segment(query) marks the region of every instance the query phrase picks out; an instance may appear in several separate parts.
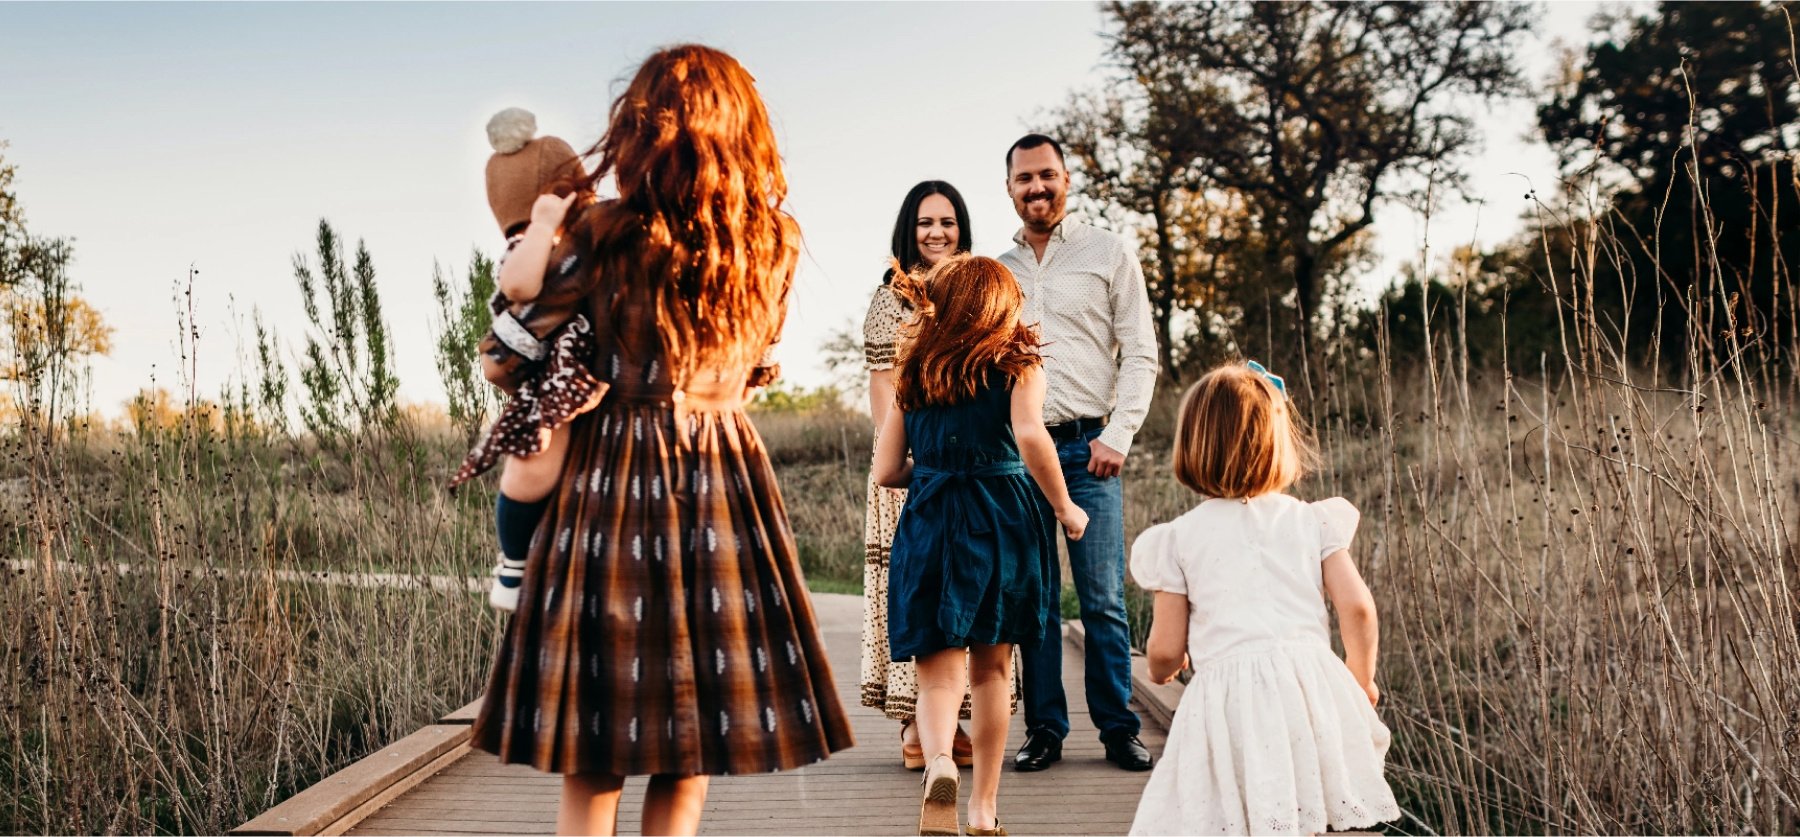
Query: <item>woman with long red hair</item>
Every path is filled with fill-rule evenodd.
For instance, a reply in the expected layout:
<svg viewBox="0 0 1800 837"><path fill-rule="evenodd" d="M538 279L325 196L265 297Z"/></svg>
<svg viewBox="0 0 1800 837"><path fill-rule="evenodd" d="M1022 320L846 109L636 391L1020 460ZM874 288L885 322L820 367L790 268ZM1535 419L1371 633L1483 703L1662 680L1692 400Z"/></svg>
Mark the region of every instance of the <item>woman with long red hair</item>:
<svg viewBox="0 0 1800 837"><path fill-rule="evenodd" d="M878 484L910 491L893 540L888 587L889 652L893 661L915 659L918 683L917 724L927 762L919 824L920 834L961 835L957 810L959 772L952 755L954 730L966 687L972 694L973 787L969 796L968 834L1003 834L997 811L999 773L1010 717L1013 645L1039 640L1056 596L1051 586L1058 553L1045 517L1054 514L1072 540L1081 538L1088 516L1070 499L1052 441L1041 417L1046 388L1035 331L1019 322L1023 298L1016 280L1000 262L984 257L954 256L944 259L922 280L903 273L894 278L895 291L916 309L894 380L896 408L888 412L872 468Z"/></svg>
<svg viewBox="0 0 1800 837"><path fill-rule="evenodd" d="M781 207L787 187L767 113L749 73L731 56L691 44L662 50L647 59L612 108L591 180L596 189L609 178L618 198L593 204L568 219L548 263L552 271L591 273L590 314L599 348L592 365L606 393L597 407L573 421L563 475L531 547L516 611L509 621L474 732L474 744L506 761L564 774L559 833L612 834L625 776L650 775L643 811L644 834L696 833L710 775L792 770L852 744L808 597L782 500L762 442L742 410L746 391L774 377L765 357L779 334L799 249L799 229Z"/></svg>

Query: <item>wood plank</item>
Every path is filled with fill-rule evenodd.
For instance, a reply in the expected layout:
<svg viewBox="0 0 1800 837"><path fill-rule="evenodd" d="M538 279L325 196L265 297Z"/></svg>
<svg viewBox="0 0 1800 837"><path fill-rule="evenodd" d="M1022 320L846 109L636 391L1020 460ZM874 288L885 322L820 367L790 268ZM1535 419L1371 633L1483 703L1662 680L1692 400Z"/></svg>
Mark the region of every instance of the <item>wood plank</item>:
<svg viewBox="0 0 1800 837"><path fill-rule="evenodd" d="M313 785L229 833L236 835L315 835L331 828L362 805L427 767L466 742L470 728L456 725L431 725L419 730Z"/></svg>
<svg viewBox="0 0 1800 837"><path fill-rule="evenodd" d="M323 837L338 837L370 815L411 790L449 764L453 763L469 753L471 749L466 740L454 748L444 753L422 767L407 772L387 787L364 801L332 823L318 830L317 834Z"/></svg>
<svg viewBox="0 0 1800 837"><path fill-rule="evenodd" d="M477 699L447 714L438 720L439 724L472 724L478 715L482 704L482 699Z"/></svg>

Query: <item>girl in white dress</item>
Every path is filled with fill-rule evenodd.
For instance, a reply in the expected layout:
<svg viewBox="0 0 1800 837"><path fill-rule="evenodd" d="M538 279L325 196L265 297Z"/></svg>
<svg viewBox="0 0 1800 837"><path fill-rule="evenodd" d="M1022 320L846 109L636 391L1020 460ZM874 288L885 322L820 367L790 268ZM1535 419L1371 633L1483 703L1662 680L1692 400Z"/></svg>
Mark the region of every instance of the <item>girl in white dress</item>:
<svg viewBox="0 0 1800 837"><path fill-rule="evenodd" d="M1134 544L1129 568L1138 584L1156 594L1147 652L1151 678L1165 683L1191 662L1194 672L1171 725L1167 745L1141 798L1131 834L1312 834L1375 825L1401 815L1382 771L1390 734L1375 712L1380 692L1374 682L1378 633L1375 605L1347 550L1360 514L1342 497L1308 504L1283 493L1317 457L1291 416L1284 383L1253 362L1215 368L1189 389L1181 404L1174 456L1176 477L1204 499L1184 516L1143 531ZM1336 610L1346 653L1341 661L1331 648L1326 597Z"/></svg>

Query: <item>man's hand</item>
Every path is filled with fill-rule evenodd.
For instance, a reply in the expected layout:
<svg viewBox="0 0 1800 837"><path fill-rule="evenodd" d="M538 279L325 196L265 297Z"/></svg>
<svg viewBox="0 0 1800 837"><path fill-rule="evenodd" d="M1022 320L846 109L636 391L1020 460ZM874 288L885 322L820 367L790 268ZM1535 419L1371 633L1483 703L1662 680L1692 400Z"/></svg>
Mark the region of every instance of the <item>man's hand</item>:
<svg viewBox="0 0 1800 837"><path fill-rule="evenodd" d="M1092 475L1104 479L1118 476L1122 470L1125 455L1113 449L1096 438L1090 442L1090 460L1088 464L1088 470Z"/></svg>

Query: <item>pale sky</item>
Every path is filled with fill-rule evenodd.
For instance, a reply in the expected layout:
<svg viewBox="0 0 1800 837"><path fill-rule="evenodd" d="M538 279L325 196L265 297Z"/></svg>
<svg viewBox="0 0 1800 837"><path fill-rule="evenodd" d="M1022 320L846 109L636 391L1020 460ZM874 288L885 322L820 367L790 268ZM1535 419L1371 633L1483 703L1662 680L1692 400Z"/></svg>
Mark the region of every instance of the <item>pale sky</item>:
<svg viewBox="0 0 1800 837"><path fill-rule="evenodd" d="M535 111L541 130L584 148L597 138L612 97L646 54L660 46L696 40L732 52L754 75L775 121L790 184L790 208L807 242L781 357L791 383L814 386L827 380L818 348L834 330L858 324L879 279L897 205L913 182L948 179L969 198L977 253L1004 251L1019 223L1004 192L1003 152L1042 112L1103 79L1103 14L1091 3L390 4L0 4L0 137L20 171L15 184L34 234L75 238L75 279L116 331L112 355L94 363L93 407L110 415L150 379L176 390L177 286L195 265L200 395L214 397L250 350L249 313L257 307L295 355L307 327L290 263L296 250L309 253L321 216L351 241L365 239L374 258L405 401L443 401L432 352L436 313L429 287L434 259L462 275L473 247L495 252L500 240L484 196L485 121L504 106ZM1471 168L1473 192L1486 206L1452 200L1430 224L1433 253L1470 241L1494 243L1519 230L1526 175L1547 191L1554 175L1553 158L1534 137L1532 103L1518 102L1485 112L1486 148ZM1383 263L1363 284L1379 288L1420 251L1420 220L1397 208L1384 211L1376 230ZM1553 67L1552 39L1578 39L1599 3L1571 2L1546 8L1542 35L1521 53L1531 79Z"/></svg>

